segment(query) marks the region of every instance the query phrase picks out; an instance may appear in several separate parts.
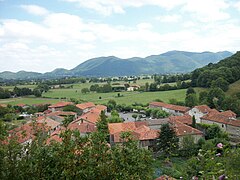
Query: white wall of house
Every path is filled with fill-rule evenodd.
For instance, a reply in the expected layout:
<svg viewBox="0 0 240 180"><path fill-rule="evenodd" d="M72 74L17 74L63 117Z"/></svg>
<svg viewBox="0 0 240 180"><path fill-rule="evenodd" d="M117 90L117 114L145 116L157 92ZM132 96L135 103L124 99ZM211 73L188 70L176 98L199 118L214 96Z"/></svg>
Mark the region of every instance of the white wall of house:
<svg viewBox="0 0 240 180"><path fill-rule="evenodd" d="M207 115L205 114L200 111L198 111L200 110L196 108L192 108L192 109L188 111L188 113L191 117L195 116L196 122L197 123L201 123L201 117L204 117L202 116Z"/></svg>

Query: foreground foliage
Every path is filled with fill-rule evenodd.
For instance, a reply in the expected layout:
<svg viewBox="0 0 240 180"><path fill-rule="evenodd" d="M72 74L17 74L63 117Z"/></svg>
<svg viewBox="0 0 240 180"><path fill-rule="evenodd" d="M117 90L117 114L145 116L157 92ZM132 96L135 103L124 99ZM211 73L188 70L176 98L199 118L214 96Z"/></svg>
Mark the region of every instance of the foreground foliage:
<svg viewBox="0 0 240 180"><path fill-rule="evenodd" d="M5 126L2 122L0 126L1 133L0 138L0 179L151 179L153 174L152 163L152 157L150 151L138 148L137 142L133 141L129 135L124 135L125 142L121 145L117 145L111 148L107 142L104 133L94 133L89 136L83 137L77 132L67 130L62 135L63 140L62 144L54 142L49 145L46 145L44 136L39 136L29 145L22 146L13 139L6 143L6 135Z"/></svg>

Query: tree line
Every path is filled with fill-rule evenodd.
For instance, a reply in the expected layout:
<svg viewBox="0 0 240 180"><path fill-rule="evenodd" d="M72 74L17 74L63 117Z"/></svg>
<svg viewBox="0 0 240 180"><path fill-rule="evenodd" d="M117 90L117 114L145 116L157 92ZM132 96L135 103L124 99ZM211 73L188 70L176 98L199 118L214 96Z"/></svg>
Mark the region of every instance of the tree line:
<svg viewBox="0 0 240 180"><path fill-rule="evenodd" d="M215 64L210 63L206 66L202 68L197 69L192 72L191 80L191 84L194 88L196 86L201 87L205 87L220 88L224 91L228 90L229 83L230 84L240 79L240 52L238 52L232 56L221 61Z"/></svg>

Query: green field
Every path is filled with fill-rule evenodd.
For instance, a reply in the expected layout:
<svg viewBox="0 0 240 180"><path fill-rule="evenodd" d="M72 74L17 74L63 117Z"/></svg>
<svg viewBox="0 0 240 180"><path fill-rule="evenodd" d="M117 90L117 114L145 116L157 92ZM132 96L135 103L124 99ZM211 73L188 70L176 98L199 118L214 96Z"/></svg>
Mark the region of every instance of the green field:
<svg viewBox="0 0 240 180"><path fill-rule="evenodd" d="M17 104L33 104L50 103L54 103L62 100L65 101L70 101L70 98L74 98L78 100L89 101L99 104L102 104L108 102L108 100L113 99L118 103L123 104L131 104L136 102L145 104L155 100L159 99L165 102L169 102L169 99L175 99L179 101L184 101L185 99L186 89L174 90L169 91L147 92L140 92L136 91L132 92L122 92L100 93L96 93L92 92L85 94L81 93L81 88L89 88L93 84L97 83L78 83L80 84L73 84L73 88L67 89L51 89L46 93L42 94L43 98L27 97L16 98L4 99L0 99L0 103L16 105ZM146 82L150 83L154 81L151 79L142 79L137 81L135 84L141 85L145 85ZM202 88L195 88L197 94L205 89ZM28 86L17 86L20 87L35 87L32 85ZM115 82L122 84L127 83L122 81L120 82ZM13 88L10 86L6 87L7 88ZM69 87L69 84L65 85ZM117 95L120 94L120 97Z"/></svg>
<svg viewBox="0 0 240 180"><path fill-rule="evenodd" d="M240 80L236 81L235 83L233 83L229 86L229 90L226 92L228 96L229 95L235 95L235 94L240 92Z"/></svg>
<svg viewBox="0 0 240 180"><path fill-rule="evenodd" d="M60 101L57 99L51 99L43 98L27 97L21 97L19 98L14 98L4 99L0 99L0 104L9 104L13 105L20 104L29 104L27 105L37 104L48 103L50 104L55 103Z"/></svg>
<svg viewBox="0 0 240 180"><path fill-rule="evenodd" d="M166 102L168 102L169 99L174 98L182 102L185 98L186 89L178 90L167 91L155 92L136 92L138 91L132 92L119 92L103 93L91 93L83 94L79 92L81 91L74 89L64 89L66 90L60 89L62 90L52 90L44 94L43 96L50 98L61 98L66 97L67 99L72 98L80 99L86 101L90 101L96 103L106 103L108 100L113 99L118 103L122 104L123 103L127 104L131 104L135 102L143 103L147 103L152 101L156 99L160 99ZM123 97L118 97L118 93L122 96Z"/></svg>

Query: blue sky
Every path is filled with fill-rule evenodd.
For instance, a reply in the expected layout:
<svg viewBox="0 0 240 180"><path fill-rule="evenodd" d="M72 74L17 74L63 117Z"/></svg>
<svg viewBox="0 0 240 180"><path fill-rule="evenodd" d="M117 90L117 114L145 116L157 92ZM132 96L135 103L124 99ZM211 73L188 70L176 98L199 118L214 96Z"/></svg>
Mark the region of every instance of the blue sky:
<svg viewBox="0 0 240 180"><path fill-rule="evenodd" d="M127 58L136 56L141 57L157 54L172 50L179 50L199 52L206 51L211 51L215 52L227 50L234 52L239 50L240 42L240 1L216 0L203 0L199 1L191 0L91 0L43 0L39 1L35 0L0 0L0 71L12 71L16 72L20 70L43 72L53 71L56 68L62 68L71 69L88 59L101 56L109 56L113 55L122 58Z"/></svg>

